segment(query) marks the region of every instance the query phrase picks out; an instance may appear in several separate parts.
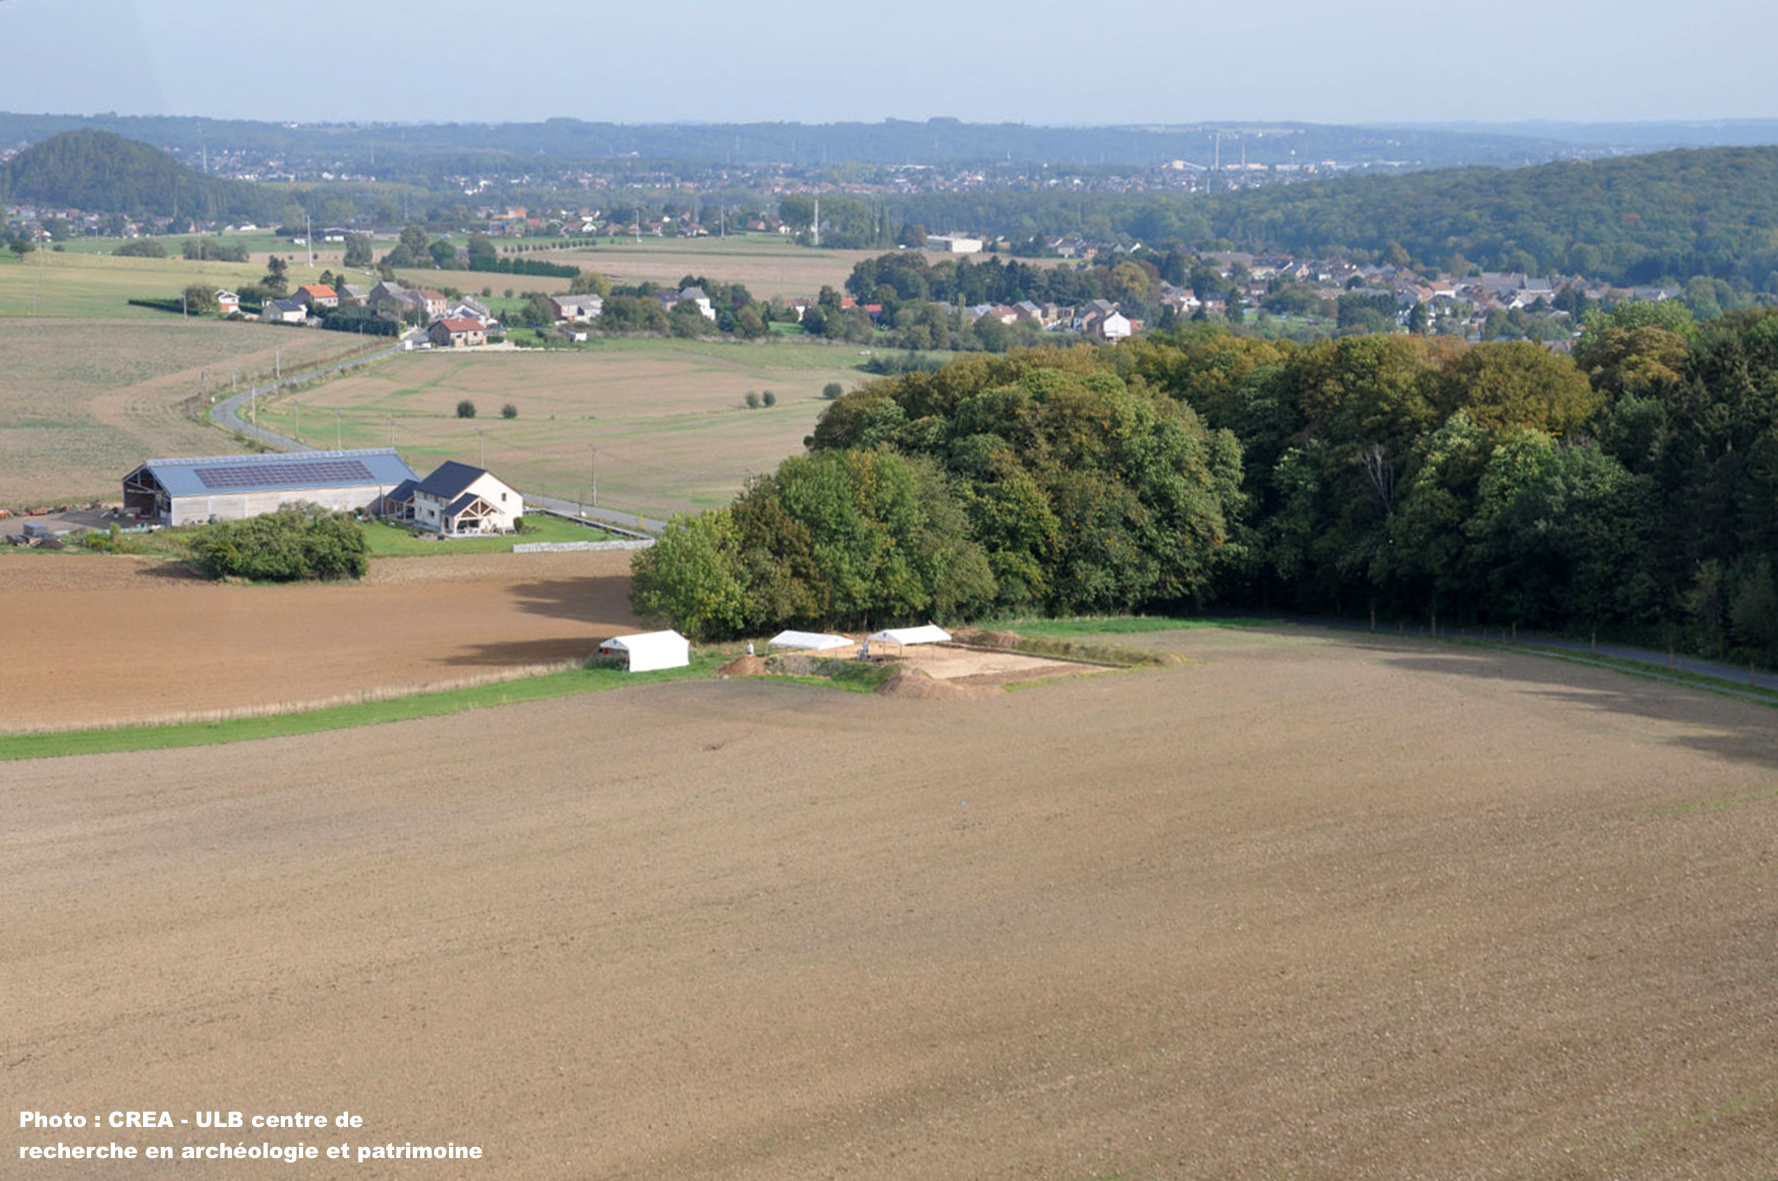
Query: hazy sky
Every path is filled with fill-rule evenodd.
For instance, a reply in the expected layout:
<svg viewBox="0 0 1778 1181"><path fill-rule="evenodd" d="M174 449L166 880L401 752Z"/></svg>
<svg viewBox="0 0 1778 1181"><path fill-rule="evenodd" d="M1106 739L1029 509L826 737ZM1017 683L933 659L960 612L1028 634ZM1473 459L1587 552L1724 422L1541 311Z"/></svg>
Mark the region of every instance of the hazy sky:
<svg viewBox="0 0 1778 1181"><path fill-rule="evenodd" d="M921 119L943 114L971 121L1088 124L1250 119L1327 122L1560 119L1627 120L1778 117L1778 4L1771 0L1493 0L1485 5L1415 4L1399 0L1135 0L1099 5L1033 0L1018 3L748 4L686 0L668 6L531 0L518 6L414 6L319 0L283 5L150 0L0 0L0 109L18 112L172 114L300 121L512 121L564 116L614 122Z"/></svg>

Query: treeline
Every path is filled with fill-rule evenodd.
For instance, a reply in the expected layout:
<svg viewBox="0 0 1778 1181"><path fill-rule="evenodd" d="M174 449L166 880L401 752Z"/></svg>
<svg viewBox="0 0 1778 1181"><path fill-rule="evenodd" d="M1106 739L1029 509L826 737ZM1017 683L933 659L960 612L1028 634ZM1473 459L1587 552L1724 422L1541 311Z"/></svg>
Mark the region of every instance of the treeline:
<svg viewBox="0 0 1778 1181"><path fill-rule="evenodd" d="M1409 621L1592 632L1770 665L1778 650L1778 312L1738 312L1701 326L1673 303L1593 312L1573 360L1526 342L1473 345L1407 336L1354 336L1307 345L1256 340L1198 327L1127 342L1114 350L1032 351L878 381L833 403L800 456L721 511L675 522L636 573L636 606L706 636L752 634L783 624L841 626L1008 611L1070 612L1178 609L1221 604ZM908 486L892 503L875 499L880 470Z"/></svg>
<svg viewBox="0 0 1778 1181"><path fill-rule="evenodd" d="M1070 234L1312 256L1343 254L1358 260L1389 261L1462 273L1472 268L1546 275L1568 273L1622 285L1680 284L1697 275L1726 281L1742 289L1778 293L1778 147L1689 150L1588 162L1562 162L1521 169L1462 168L1393 176L1365 176L1206 195L991 192L926 194L895 199L890 208L899 221L967 227L1031 247L1031 240Z"/></svg>

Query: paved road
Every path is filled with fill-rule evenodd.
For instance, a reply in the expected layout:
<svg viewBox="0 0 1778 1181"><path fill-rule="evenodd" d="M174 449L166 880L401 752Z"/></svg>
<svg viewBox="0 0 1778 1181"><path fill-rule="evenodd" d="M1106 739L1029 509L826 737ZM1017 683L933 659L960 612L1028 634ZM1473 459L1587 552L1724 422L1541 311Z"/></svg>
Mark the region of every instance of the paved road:
<svg viewBox="0 0 1778 1181"><path fill-rule="evenodd" d="M283 451L308 451L316 449L301 442L251 424L241 417L241 409L253 399L267 396L280 389L311 381L318 377L341 372L383 359L402 350L398 341L386 348L317 369L307 369L291 377L253 387L230 397L212 407L211 414L214 421L223 428L251 438Z"/></svg>
<svg viewBox="0 0 1778 1181"><path fill-rule="evenodd" d="M665 521L659 518L648 518L602 507L595 508L578 502L531 494L525 494L526 503L539 505L553 512L610 525L645 536L657 535L665 525Z"/></svg>
<svg viewBox="0 0 1778 1181"><path fill-rule="evenodd" d="M1646 666L1649 675L1665 681L1664 673L1679 672L1712 678L1724 682L1722 691L1769 702L1769 696L1735 693L1739 688L1778 689L1778 675L1701 658L1612 643L1593 643L1569 638L1521 632L1515 637L1500 629L1455 629L1442 626L1436 638L1448 640L1482 640L1507 646L1571 654L1583 660L1594 655ZM1233 616L1305 626L1370 633L1369 622L1277 613L1229 613ZM1399 630L1397 623L1379 623L1374 631L1380 635L1413 635L1431 638L1425 625Z"/></svg>

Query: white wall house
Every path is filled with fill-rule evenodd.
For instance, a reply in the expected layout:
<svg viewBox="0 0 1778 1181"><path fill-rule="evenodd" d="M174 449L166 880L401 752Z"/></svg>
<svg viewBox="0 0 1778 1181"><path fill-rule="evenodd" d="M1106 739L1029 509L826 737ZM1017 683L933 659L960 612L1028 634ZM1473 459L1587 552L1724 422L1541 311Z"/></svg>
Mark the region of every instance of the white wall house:
<svg viewBox="0 0 1778 1181"><path fill-rule="evenodd" d="M414 487L412 493L413 520L419 527L447 535L504 533L512 531L515 518L524 515L523 495L484 469L452 461L447 461Z"/></svg>

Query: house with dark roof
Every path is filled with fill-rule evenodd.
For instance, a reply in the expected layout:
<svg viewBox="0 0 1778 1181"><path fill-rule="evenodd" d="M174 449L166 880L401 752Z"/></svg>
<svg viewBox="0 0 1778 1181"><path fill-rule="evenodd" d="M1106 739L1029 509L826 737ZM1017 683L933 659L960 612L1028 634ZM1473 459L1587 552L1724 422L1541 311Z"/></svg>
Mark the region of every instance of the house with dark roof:
<svg viewBox="0 0 1778 1181"><path fill-rule="evenodd" d="M286 505L306 501L334 511L379 511L385 496L404 482L418 478L392 448L320 452L303 452L148 460L122 478L125 510L172 525L244 519L276 511Z"/></svg>
<svg viewBox="0 0 1778 1181"><path fill-rule="evenodd" d="M303 324L308 318L308 309L296 301L287 299L270 299L263 303L260 318L263 322Z"/></svg>
<svg viewBox="0 0 1778 1181"><path fill-rule="evenodd" d="M448 536L512 532L516 518L524 515L523 495L484 469L452 461L447 461L412 488L412 520L420 527Z"/></svg>

